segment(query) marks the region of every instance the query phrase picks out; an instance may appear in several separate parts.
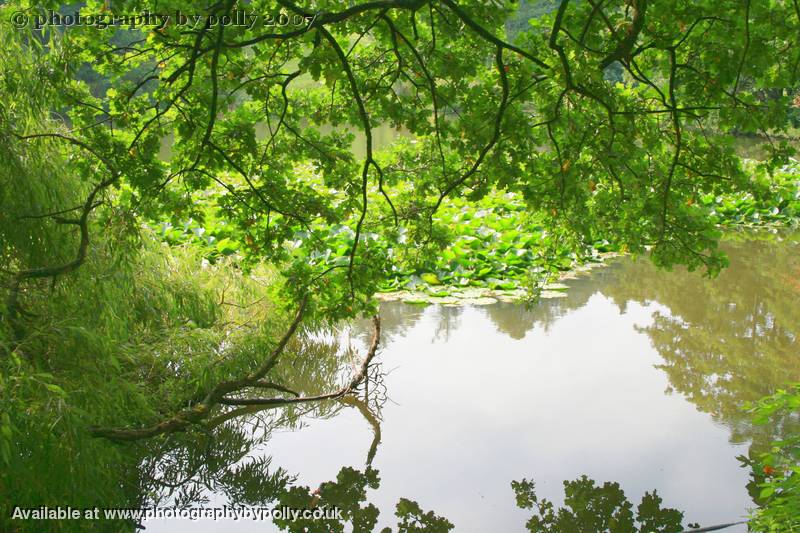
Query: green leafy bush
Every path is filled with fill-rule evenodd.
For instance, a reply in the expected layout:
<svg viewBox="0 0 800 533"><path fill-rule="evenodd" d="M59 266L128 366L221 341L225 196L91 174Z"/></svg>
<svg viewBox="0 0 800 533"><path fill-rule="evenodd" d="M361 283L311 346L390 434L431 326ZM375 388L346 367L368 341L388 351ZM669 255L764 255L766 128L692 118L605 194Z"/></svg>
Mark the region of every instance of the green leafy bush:
<svg viewBox="0 0 800 533"><path fill-rule="evenodd" d="M752 530L772 533L794 531L800 529L800 435L790 435L782 440L774 442L770 450L760 455L756 461L750 463L754 470L754 476L760 480L758 498L760 505L752 514L750 525ZM747 406L752 415L753 422L757 424L772 424L782 417L800 418L800 384L794 384Z"/></svg>

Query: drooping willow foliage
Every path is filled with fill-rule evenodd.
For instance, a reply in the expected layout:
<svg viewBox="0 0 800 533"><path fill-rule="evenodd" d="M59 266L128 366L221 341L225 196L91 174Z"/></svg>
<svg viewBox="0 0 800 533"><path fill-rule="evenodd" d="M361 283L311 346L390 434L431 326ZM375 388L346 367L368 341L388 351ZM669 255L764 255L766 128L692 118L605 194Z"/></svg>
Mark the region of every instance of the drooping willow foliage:
<svg viewBox="0 0 800 533"><path fill-rule="evenodd" d="M0 166L0 243L3 259L2 320L0 336L0 526L10 528L11 506L140 507L183 477L199 476L176 497L186 500L207 486L228 487L244 501L256 494L275 496L288 478L279 471L270 473L265 459L233 466L254 446L253 437L233 416L221 417L191 436L165 437L139 445L120 446L90 434L89 426L136 426L156 421L193 402L214 384L238 376L260 362L287 327L289 315L273 296L277 274L266 268L256 269L247 277L228 263L206 264L192 248L166 246L146 227L110 206L111 196L99 196L86 225L92 237L78 268L54 276L26 279L23 287L16 284L18 273L65 266L81 255L80 228L66 221L81 205L99 171L76 161L74 147L45 139L24 143L7 132L64 131L50 116L53 94L41 85L42 72L53 66L6 34L3 41L16 45L0 52L3 69L0 128L4 135ZM337 379L341 355L334 346L297 338L270 376L291 385L296 393L309 395L326 392ZM265 418L265 438L273 425L293 425L296 413L309 408L299 407ZM132 524L103 521L94 525L100 530L117 531ZM319 417L335 411L334 405L314 408ZM42 523L30 527L73 527L68 524ZM84 522L73 526L81 531L93 524ZM169 462L176 453L184 460Z"/></svg>

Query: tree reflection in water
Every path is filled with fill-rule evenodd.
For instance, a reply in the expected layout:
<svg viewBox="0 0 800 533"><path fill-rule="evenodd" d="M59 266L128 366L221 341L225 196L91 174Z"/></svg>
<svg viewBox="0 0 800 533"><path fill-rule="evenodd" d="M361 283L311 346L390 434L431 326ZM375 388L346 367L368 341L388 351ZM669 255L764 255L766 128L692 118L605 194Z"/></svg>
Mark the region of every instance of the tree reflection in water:
<svg viewBox="0 0 800 533"><path fill-rule="evenodd" d="M151 497L143 499L142 506L159 505L194 507L207 503L209 492L224 496L228 505L289 507L293 509L339 509L342 518L276 519L273 523L283 531L324 533L348 531L363 533L375 531L380 514L378 507L368 501L367 491L381 486L379 472L371 466L381 439L379 416L369 400L350 396L341 400L312 407L292 416L329 417L343 407L353 407L361 413L374 430L363 470L346 466L341 469L334 480L323 482L316 488L295 484L296 479L281 469L270 470L270 457L252 453L267 439L272 430L292 425L295 421L274 409L247 407L204 433L173 434L165 438L153 458L144 462L142 469L146 482L141 489ZM598 484L584 476L579 479L565 482L565 506L559 509L547 500L537 498L532 480L512 481L518 507L534 511L525 526L529 531L541 533L596 532L658 532L669 533L682 531L683 512L661 507L661 500L655 492L646 494L635 510L617 483ZM445 533L454 529L452 523L430 511L424 512L414 500L401 498L395 508L398 533L413 532ZM388 533L393 530L387 527L380 531ZM254 432L253 423L262 429Z"/></svg>
<svg viewBox="0 0 800 533"><path fill-rule="evenodd" d="M519 340L536 326L546 330L560 317L583 306L596 293L610 299L624 312L629 303L658 305L651 324L638 328L649 337L664 361L659 366L668 376L671 388L730 429L732 442L752 442L754 450L781 436L799 431L797 419L786 419L769 426L753 426L740 406L769 394L788 380L800 380L800 360L796 347L800 330L800 247L795 236L769 234L755 238L748 234L736 236L724 243L732 264L715 280L705 280L698 273L656 271L648 262L624 259L583 279L571 281L565 298L544 300L530 310L518 305L500 304L481 308L499 331ZM228 505L289 506L298 508L339 507L344 520L276 521L276 525L286 531L374 531L379 519L379 509L368 501L367 492L380 486L380 474L371 466L381 440L380 409L385 398L379 365L374 365L366 391L334 401L278 407L250 406L232 409L201 427L126 445L141 458L135 488L142 506L171 505L190 507L204 504L212 494L223 497ZM566 500L561 510L536 496L533 483L525 480L513 483L519 507L534 511L527 525L530 531L681 531L682 513L661 507L657 494L647 494L635 508L616 483L597 484L585 477L565 483ZM365 468L342 467L336 479L311 488L299 485L292 473L273 467L263 447L276 429L299 429L307 418L331 418L346 408L356 409L372 427L373 439L365 449ZM298 385L301 395L317 395L343 379L352 362L335 334L306 337L307 347L292 351L304 357L287 358L278 369L279 377ZM383 343L388 344L424 318L436 320L435 338L444 341L459 323L461 308L426 309L418 306L394 304L382 306ZM449 531L453 524L431 512L424 512L413 500L401 499L395 509L398 531ZM357 339L363 331L356 325L352 336Z"/></svg>
<svg viewBox="0 0 800 533"><path fill-rule="evenodd" d="M379 489L380 481L379 472L371 467L381 439L379 411L381 399L379 376L372 374L370 380L373 392L366 398L351 396L306 407L287 413L285 408L246 407L234 410L207 430L170 435L154 446L153 438L144 445L151 447L149 457L142 462L142 506L196 507L209 502L209 495L224 496L227 506L289 507L293 509L338 509L342 518L275 519L273 523L282 530L293 532L371 532L375 530L380 513L378 508L367 500L367 489ZM314 488L297 484L296 478L280 468L271 469L271 458L258 452L276 429L296 427L302 417L324 418L336 415L342 408L355 408L367 420L373 431L373 438L367 452L365 465L362 471L345 465L333 480L325 482ZM434 533L450 531L453 527L450 522L432 512L424 512L414 500L400 498L395 510L398 532L427 531Z"/></svg>
<svg viewBox="0 0 800 533"><path fill-rule="evenodd" d="M659 367L666 372L672 387L703 411L731 429L731 441L737 443L751 441L760 448L788 433L797 431L797 424L788 420L769 426L754 426L742 408L743 404L771 394L786 382L800 380L800 356L797 349L800 320L800 248L796 235L791 237L767 234L757 238L748 233L726 242L731 264L716 280L706 280L695 274L676 272L666 275L660 274L642 262L630 262L625 271L637 283L623 283L622 278L604 289L603 293L621 305L625 302L655 302L667 308L667 312L655 312L653 324L640 329L648 335L664 361Z"/></svg>
<svg viewBox="0 0 800 533"><path fill-rule="evenodd" d="M785 383L800 380L800 355L797 350L800 328L800 234L751 233L732 233L722 246L729 256L731 265L716 279L706 279L701 274L682 271L666 272L658 270L645 260L620 259L608 268L594 271L590 277L572 281L564 299L544 300L531 309L509 304L488 306L482 309L499 331L515 339L522 338L535 327L548 328L560 317L584 306L592 295L599 294L611 300L624 312L631 303L657 305L652 324L637 329L648 335L664 362L657 366L666 373L673 391L682 394L698 408L729 428L733 443L752 442L760 447L800 429L795 420L785 420L771 426L754 426L742 408L744 404L771 394Z"/></svg>
<svg viewBox="0 0 800 533"><path fill-rule="evenodd" d="M730 266L716 279L706 279L699 274L682 271L666 272L657 270L646 260L619 259L609 268L594 271L591 276L568 282L570 287L563 299L543 300L531 309L519 305L499 304L480 308L500 332L518 340L536 327L546 330L559 318L586 305L591 296L598 294L613 301L623 313L631 303L656 306L651 323L636 329L648 336L663 360L657 367L665 372L670 384L669 392L680 393L697 408L728 428L732 443L750 443L751 457L763 450L773 441L798 432L800 423L797 417L785 416L769 425L753 425L743 405L773 393L787 382L800 380L800 357L796 348L800 331L800 233L747 232L730 234L722 246L730 257ZM382 310L398 314L399 322L393 328L396 336L412 327L423 315L419 307L388 305ZM440 320L436 337L451 330L461 310L440 309L428 312L425 319ZM753 472L749 489L754 502L759 503L756 485L764 477L761 472Z"/></svg>
<svg viewBox="0 0 800 533"><path fill-rule="evenodd" d="M512 482L518 507L533 510L533 514L526 524L528 530L535 533L601 532L620 533L643 532L678 533L684 530L682 525L683 513L674 509L661 507L661 499L656 492L645 493L634 514L633 505L627 498L618 483L607 482L599 486L585 475L578 479L564 482L565 501L563 507L557 508L550 501L537 497L534 482L525 479Z"/></svg>
<svg viewBox="0 0 800 533"><path fill-rule="evenodd" d="M282 530L296 532L374 531L380 514L378 508L367 500L367 489L378 489L380 482L379 473L371 466L381 440L380 410L386 399L379 363L373 363L359 395L348 395L334 400L285 406L265 405L245 406L231 409L202 425L193 426L186 432L172 433L126 445L136 449L142 458L139 470L139 499L141 507L166 507L189 508L209 504L211 497L223 498L227 506L289 507L295 509L339 509L342 518L275 519L274 524ZM295 476L280 468L272 468L270 456L263 449L274 430L301 429L304 419L321 419L334 417L347 407L357 410L372 428L373 438L367 449L364 469L343 466L334 480L324 482L315 488L299 485ZM301 384L295 392L304 396L314 396L337 381L347 382L354 350L342 348L341 337L335 334L312 333L299 340L305 345L298 349L281 362L276 374L288 382ZM415 501L403 498L396 505L397 531L414 531L447 532L453 527L449 521L430 512L423 511Z"/></svg>

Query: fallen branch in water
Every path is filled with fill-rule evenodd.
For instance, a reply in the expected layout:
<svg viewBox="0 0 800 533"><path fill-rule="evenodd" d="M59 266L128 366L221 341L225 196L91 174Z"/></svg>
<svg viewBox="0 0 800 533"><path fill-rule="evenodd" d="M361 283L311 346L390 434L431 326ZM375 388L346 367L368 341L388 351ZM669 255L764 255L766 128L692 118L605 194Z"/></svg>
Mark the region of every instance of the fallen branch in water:
<svg viewBox="0 0 800 533"><path fill-rule="evenodd" d="M377 316L373 318L374 335L367 354L360 367L356 375L352 378L348 384L334 392L313 396L300 396L292 398L232 398L225 396L219 399L219 404L240 406L257 405L265 406L280 405L335 399L341 398L355 390L366 378L369 365L376 354L380 335L380 320Z"/></svg>
<svg viewBox="0 0 800 533"><path fill-rule="evenodd" d="M118 441L133 441L182 430L192 424L199 424L210 415L214 407L221 405L276 407L293 404L341 398L355 390L366 378L369 365L377 352L380 335L380 320L377 316L373 318L374 334L367 354L359 370L347 385L331 393L312 396L300 396L295 392L281 385L262 380L277 363L280 356L302 321L308 298L307 296L302 299L295 317L286 332L270 355L260 367L241 379L225 381L218 384L198 403L156 424L142 428L111 428L89 427L91 435ZM240 398L228 396L248 388L275 389L295 396L291 398ZM223 413L222 417L227 418Z"/></svg>

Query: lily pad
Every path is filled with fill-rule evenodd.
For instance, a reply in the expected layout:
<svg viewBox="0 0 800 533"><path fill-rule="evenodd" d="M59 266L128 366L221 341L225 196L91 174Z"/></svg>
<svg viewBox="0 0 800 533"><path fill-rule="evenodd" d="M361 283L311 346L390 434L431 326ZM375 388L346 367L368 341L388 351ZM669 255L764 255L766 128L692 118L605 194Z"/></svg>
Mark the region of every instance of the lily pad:
<svg viewBox="0 0 800 533"><path fill-rule="evenodd" d="M446 297L450 296L450 291L446 290L429 290L428 292L429 296L434 297Z"/></svg>
<svg viewBox="0 0 800 533"><path fill-rule="evenodd" d="M497 299L489 297L479 297L475 298L465 298L459 301L462 305L473 305L478 306L489 305L497 303L498 301Z"/></svg>
<svg viewBox="0 0 800 533"><path fill-rule="evenodd" d="M393 292L383 292L375 294L375 298L381 301L397 301L401 300L405 298L409 295L409 291L397 291Z"/></svg>
<svg viewBox="0 0 800 533"><path fill-rule="evenodd" d="M428 302L433 304L446 305L457 304L462 301L455 297L451 296L445 297L432 297L428 299Z"/></svg>
<svg viewBox="0 0 800 533"><path fill-rule="evenodd" d="M552 291L546 290L541 293L539 297L543 299L562 298L567 297L566 293L562 291Z"/></svg>
<svg viewBox="0 0 800 533"><path fill-rule="evenodd" d="M483 288L468 288L460 291L459 296L467 299L471 299L480 298L485 296L489 293L489 289Z"/></svg>
<svg viewBox="0 0 800 533"><path fill-rule="evenodd" d="M427 299L427 298L418 299L414 298L408 298L403 300L403 303L413 305L428 305L429 303Z"/></svg>

